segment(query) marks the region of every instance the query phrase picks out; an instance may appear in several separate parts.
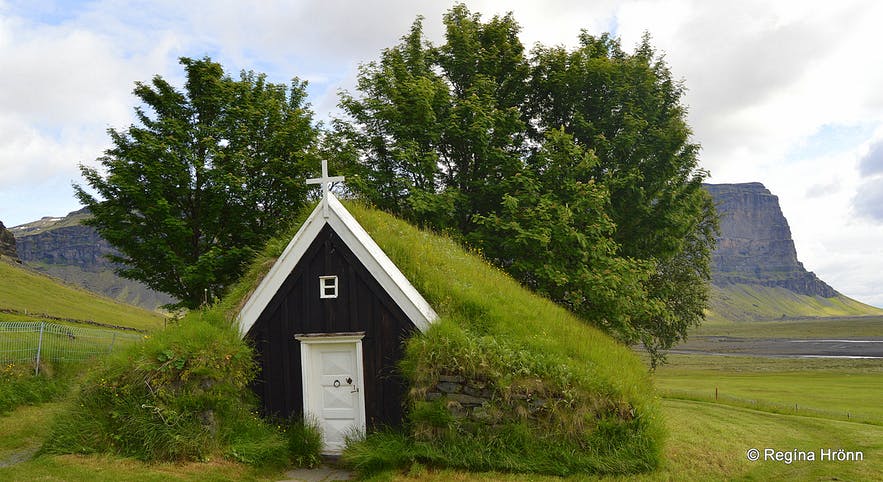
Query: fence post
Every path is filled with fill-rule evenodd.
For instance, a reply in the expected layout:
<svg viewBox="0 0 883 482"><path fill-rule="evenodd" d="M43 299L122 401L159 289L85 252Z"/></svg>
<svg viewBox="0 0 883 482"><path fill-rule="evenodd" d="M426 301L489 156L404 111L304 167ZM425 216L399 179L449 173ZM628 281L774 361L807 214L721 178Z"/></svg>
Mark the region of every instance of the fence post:
<svg viewBox="0 0 883 482"><path fill-rule="evenodd" d="M45 324L45 321L42 321L40 327L39 338L36 356L35 375L39 375L39 369L41 352L43 336Z"/></svg>
<svg viewBox="0 0 883 482"><path fill-rule="evenodd" d="M108 353L111 353L114 346L116 336L116 332L113 332L113 334L111 342L109 346Z"/></svg>

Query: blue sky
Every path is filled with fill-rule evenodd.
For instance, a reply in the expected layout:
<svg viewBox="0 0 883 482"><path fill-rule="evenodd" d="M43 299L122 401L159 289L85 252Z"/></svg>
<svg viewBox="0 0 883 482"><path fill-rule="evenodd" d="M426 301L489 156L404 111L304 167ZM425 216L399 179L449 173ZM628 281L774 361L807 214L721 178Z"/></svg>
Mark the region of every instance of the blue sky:
<svg viewBox="0 0 883 482"><path fill-rule="evenodd" d="M800 260L838 290L859 300L883 306L883 51L879 48L883 1L710 1L706 0L466 2L470 9L487 17L511 10L522 26L523 43L573 44L581 28L597 34L614 29L626 48L635 45L647 30L677 77L684 80L694 139L702 145L702 165L712 173L712 182L762 182L777 196L791 225ZM355 2L345 1L100 1L0 1L0 220L9 227L47 216L59 216L78 208L70 186L79 180L78 163L92 164L108 145L106 128L124 128L132 122L133 84L158 74L175 83L183 77L177 58L211 56L233 74L243 69L267 73L272 81L285 82L295 76L309 81L310 102L320 119L335 111L338 89L353 89L358 64L376 59L381 50L396 43L419 14L430 38L441 39L441 16L454 2L397 0Z"/></svg>

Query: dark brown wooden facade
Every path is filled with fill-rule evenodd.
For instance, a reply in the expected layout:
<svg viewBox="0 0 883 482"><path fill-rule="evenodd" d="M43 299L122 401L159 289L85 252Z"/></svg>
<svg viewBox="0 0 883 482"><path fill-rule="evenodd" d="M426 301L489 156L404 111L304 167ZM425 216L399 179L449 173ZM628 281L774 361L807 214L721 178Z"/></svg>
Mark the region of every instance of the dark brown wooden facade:
<svg viewBox="0 0 883 482"><path fill-rule="evenodd" d="M265 415L285 418L301 416L303 411L302 377L300 344L294 337L299 334L364 332L363 345L364 386L366 423L368 430L381 426L401 426L405 385L396 365L402 357L404 341L417 330L414 325L329 225L325 225L248 332L247 337L254 343L261 371L253 387L262 402ZM338 275L338 297L322 299L319 294L319 276Z"/></svg>

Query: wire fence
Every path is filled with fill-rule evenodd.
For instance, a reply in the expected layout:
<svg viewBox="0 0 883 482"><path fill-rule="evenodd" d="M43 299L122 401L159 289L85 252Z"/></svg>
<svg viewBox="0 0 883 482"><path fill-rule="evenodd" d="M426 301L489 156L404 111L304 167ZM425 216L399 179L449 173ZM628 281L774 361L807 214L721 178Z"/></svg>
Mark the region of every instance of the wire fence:
<svg viewBox="0 0 883 482"><path fill-rule="evenodd" d="M83 361L95 356L109 353L115 348L140 340L143 335L102 329L70 326L47 322L0 322L0 363L9 364L34 364L35 373L39 373L41 363L51 362L58 363Z"/></svg>
<svg viewBox="0 0 883 482"><path fill-rule="evenodd" d="M876 425L883 425L883 418L854 411L822 409L800 405L796 402L792 403L785 403L765 400L740 397L722 393L716 387L714 391L674 390L660 390L663 398L715 403L787 415L801 415L822 418L851 421Z"/></svg>

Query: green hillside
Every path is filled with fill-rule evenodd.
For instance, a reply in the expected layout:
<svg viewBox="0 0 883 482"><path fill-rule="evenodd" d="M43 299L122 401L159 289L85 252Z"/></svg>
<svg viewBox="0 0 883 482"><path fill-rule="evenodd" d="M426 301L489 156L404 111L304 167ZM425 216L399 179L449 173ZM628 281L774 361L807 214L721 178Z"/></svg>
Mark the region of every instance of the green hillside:
<svg viewBox="0 0 883 482"><path fill-rule="evenodd" d="M708 323L722 323L736 321L761 321L794 318L823 317L878 316L883 315L883 310L862 303L842 295L831 298L803 295L787 289L778 287L767 287L755 284L730 284L723 287L712 285L710 308L707 319Z"/></svg>
<svg viewBox="0 0 883 482"><path fill-rule="evenodd" d="M88 320L100 323L150 330L163 326L163 318L159 314L118 302L60 282L54 279L8 262L0 261L0 309L15 313L0 313L0 321L20 321L31 318L37 319L42 315L80 320Z"/></svg>

